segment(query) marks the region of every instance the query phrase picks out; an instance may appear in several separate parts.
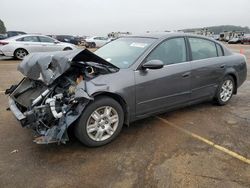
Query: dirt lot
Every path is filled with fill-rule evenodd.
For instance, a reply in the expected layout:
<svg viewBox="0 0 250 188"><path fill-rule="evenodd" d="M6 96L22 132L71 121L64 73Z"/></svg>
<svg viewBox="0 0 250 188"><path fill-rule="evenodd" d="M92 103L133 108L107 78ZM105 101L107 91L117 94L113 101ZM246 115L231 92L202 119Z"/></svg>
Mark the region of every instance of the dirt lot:
<svg viewBox="0 0 250 188"><path fill-rule="evenodd" d="M2 91L13 83L18 81L22 77L16 70L19 61L9 60L0 60L0 67L0 138L1 142L0 149L0 187L193 187L250 187L250 78L250 70L248 74L248 79L238 91L238 95L233 97L231 101L227 106L219 107L210 103L201 104L169 113L135 122L129 127L124 127L119 137L113 142L103 147L95 148L88 148L82 145L73 137L70 142L65 145L37 145L33 143L31 131L22 128L9 111L5 110L7 106L7 98ZM250 45L229 45L231 49L236 52L242 51L247 57L250 64ZM168 120L163 122L158 117Z"/></svg>

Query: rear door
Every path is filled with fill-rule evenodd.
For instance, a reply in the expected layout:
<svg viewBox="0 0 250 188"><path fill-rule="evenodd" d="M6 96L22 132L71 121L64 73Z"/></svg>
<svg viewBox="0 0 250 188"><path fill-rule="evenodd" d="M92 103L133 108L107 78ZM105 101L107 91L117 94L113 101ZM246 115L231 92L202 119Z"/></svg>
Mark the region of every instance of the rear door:
<svg viewBox="0 0 250 188"><path fill-rule="evenodd" d="M179 37L166 40L157 46L149 55L144 61L144 63L151 60L161 60L165 65L163 68L155 70L150 69L144 70L139 70L135 71L136 89L136 112L137 116L142 116L151 113L164 110L181 104L186 103L190 100L191 91L190 90L191 83L190 78L191 65L187 60L187 56L186 43L184 37Z"/></svg>
<svg viewBox="0 0 250 188"><path fill-rule="evenodd" d="M222 49L219 45L212 41L205 39L197 37L188 37L192 59L191 63L192 69L191 89L192 91L191 99L194 100L206 97L213 97L216 91L218 84L222 78L223 74L225 70L225 62L223 62L223 53Z"/></svg>

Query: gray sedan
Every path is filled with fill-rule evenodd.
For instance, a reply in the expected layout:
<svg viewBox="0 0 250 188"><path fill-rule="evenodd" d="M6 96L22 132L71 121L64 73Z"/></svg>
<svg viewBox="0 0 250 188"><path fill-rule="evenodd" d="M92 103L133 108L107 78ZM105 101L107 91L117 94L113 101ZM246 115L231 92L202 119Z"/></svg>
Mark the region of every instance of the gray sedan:
<svg viewBox="0 0 250 188"><path fill-rule="evenodd" d="M18 85L14 85L5 92L10 95L9 100L10 109L23 126L31 128L36 131L35 142L41 144L57 142L65 143L68 139L67 130L70 126L74 126L76 137L84 144L91 147L104 145L113 140L120 132L124 124L129 125L130 122L156 114L208 100L215 101L220 105L226 105L233 95L246 79L247 72L245 56L230 52L226 47L214 40L199 36L177 33L165 33L156 35L134 36L120 38L107 44L93 53L86 49L61 52L32 54L26 57L17 69L26 77Z"/></svg>

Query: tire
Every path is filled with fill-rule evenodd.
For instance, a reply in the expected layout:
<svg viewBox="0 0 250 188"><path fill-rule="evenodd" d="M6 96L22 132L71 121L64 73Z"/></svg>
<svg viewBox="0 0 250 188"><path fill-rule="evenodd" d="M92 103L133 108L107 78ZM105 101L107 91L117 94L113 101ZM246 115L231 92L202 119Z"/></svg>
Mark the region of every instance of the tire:
<svg viewBox="0 0 250 188"><path fill-rule="evenodd" d="M14 57L19 60L23 60L25 56L29 55L28 54L27 50L26 50L22 48L18 48L20 49L16 49L14 53Z"/></svg>
<svg viewBox="0 0 250 188"><path fill-rule="evenodd" d="M91 147L95 147L104 145L110 142L117 137L121 130L123 125L124 119L124 113L122 108L120 104L112 98L102 96L104 97L98 97L92 102L87 106L77 123L75 127L75 135L81 143L87 146ZM105 116L104 112L110 115Z"/></svg>
<svg viewBox="0 0 250 188"><path fill-rule="evenodd" d="M67 47L63 49L63 51L72 50L72 48L68 47Z"/></svg>
<svg viewBox="0 0 250 188"><path fill-rule="evenodd" d="M97 45L93 42L91 45L91 48L95 48L96 46Z"/></svg>
<svg viewBox="0 0 250 188"><path fill-rule="evenodd" d="M233 77L228 75L227 77L226 75L220 84L217 90L217 91L215 99L217 104L221 106L222 106L228 103L232 97L235 89L235 81Z"/></svg>

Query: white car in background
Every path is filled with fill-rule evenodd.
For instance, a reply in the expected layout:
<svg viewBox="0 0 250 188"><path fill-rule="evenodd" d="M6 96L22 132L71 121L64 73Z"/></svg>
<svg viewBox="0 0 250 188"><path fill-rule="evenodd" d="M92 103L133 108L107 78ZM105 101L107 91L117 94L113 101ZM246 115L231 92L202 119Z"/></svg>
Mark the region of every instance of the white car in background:
<svg viewBox="0 0 250 188"><path fill-rule="evenodd" d="M14 57L21 60L22 59L29 54L35 52L45 52L56 51L71 50L76 49L76 46L72 44L61 42L57 40L47 36L41 35L31 35L25 34L27 35L21 35L9 38L2 40L0 40L0 55L6 56L9 57Z"/></svg>
<svg viewBox="0 0 250 188"><path fill-rule="evenodd" d="M112 40L106 37L102 37L94 36L92 37L86 38L85 40L89 45L89 46L93 48L97 47L101 47L107 43L111 41Z"/></svg>

